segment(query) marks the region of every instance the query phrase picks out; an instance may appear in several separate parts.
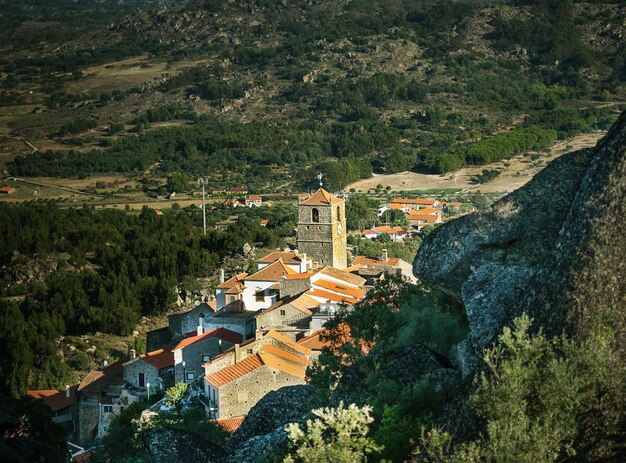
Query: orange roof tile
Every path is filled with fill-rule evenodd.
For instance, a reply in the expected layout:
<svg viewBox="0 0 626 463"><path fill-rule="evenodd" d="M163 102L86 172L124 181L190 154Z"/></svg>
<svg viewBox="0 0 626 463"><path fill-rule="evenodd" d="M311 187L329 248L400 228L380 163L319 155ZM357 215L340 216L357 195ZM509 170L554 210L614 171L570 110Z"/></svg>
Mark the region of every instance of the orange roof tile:
<svg viewBox="0 0 626 463"><path fill-rule="evenodd" d="M261 196L257 195L250 195L246 197L246 200L253 201L258 201L262 200Z"/></svg>
<svg viewBox="0 0 626 463"><path fill-rule="evenodd" d="M248 274L244 272L239 274L238 274L229 279L217 286L217 289L229 289L241 282Z"/></svg>
<svg viewBox="0 0 626 463"><path fill-rule="evenodd" d="M271 263L276 261L280 259L286 264L298 264L302 262L302 259L300 255L294 251L274 251L258 260L258 262L263 263Z"/></svg>
<svg viewBox="0 0 626 463"><path fill-rule="evenodd" d="M310 355L310 350L302 346L299 346L296 342L275 330L271 330L264 336L269 336L287 345L291 348L305 355Z"/></svg>
<svg viewBox="0 0 626 463"><path fill-rule="evenodd" d="M174 354L171 348L172 347L168 347L150 352L149 353L140 355L140 358L158 369L165 368L174 365Z"/></svg>
<svg viewBox="0 0 626 463"><path fill-rule="evenodd" d="M280 259L263 268L252 275L246 277L244 281L282 281L283 276L297 273L296 271L285 265L281 259Z"/></svg>
<svg viewBox="0 0 626 463"><path fill-rule="evenodd" d="M326 328L323 328L297 341L301 345L305 346L309 348L313 351L321 351L325 347L331 347L331 342L324 340L322 340L320 335L326 331Z"/></svg>
<svg viewBox="0 0 626 463"><path fill-rule="evenodd" d="M365 284L366 280L358 276L352 274L348 272L343 271L330 266L326 266L317 272L318 273L336 278L344 281L355 286L361 286Z"/></svg>
<svg viewBox="0 0 626 463"><path fill-rule="evenodd" d="M361 267L370 265L379 266L397 266L401 259L399 258L390 258L385 261L380 260L363 256L356 256L353 261L352 264L353 267Z"/></svg>
<svg viewBox="0 0 626 463"><path fill-rule="evenodd" d="M44 404L54 411L61 410L70 406L74 403L78 386L79 385L75 385L70 388L70 396L67 398L65 390L29 390L26 395L33 399L38 399L42 400Z"/></svg>
<svg viewBox="0 0 626 463"><path fill-rule="evenodd" d="M241 342L242 336L238 333L223 327L219 327L209 331L202 333L204 334L189 337L179 342L173 350L178 350L193 344L200 341L211 338L218 338L234 344Z"/></svg>
<svg viewBox="0 0 626 463"><path fill-rule="evenodd" d="M220 387L248 374L264 365L258 353L249 357L233 365L231 365L218 371L205 376L205 379L212 385L216 387Z"/></svg>
<svg viewBox="0 0 626 463"><path fill-rule="evenodd" d="M422 214L441 214L442 211L440 209L433 207L426 207L417 211L418 212Z"/></svg>
<svg viewBox="0 0 626 463"><path fill-rule="evenodd" d="M304 294L300 294L279 301L273 304L269 307L262 311L260 315L266 314L277 309L286 305L290 305L306 314L310 315L312 314L311 309L319 306L319 302L318 302Z"/></svg>
<svg viewBox="0 0 626 463"><path fill-rule="evenodd" d="M302 205L328 205L338 203L344 201L332 195L328 192L322 188L320 188L309 198L305 200L300 203Z"/></svg>
<svg viewBox="0 0 626 463"><path fill-rule="evenodd" d="M102 370L94 370L88 373L79 384L78 389L79 392L84 391L101 393L108 385L124 385L123 372L123 364L128 361L128 356L115 362Z"/></svg>
<svg viewBox="0 0 626 463"><path fill-rule="evenodd" d="M279 356L263 352L256 354L260 357L264 365L287 374L303 379L306 377L306 366L302 365L295 365L289 361L283 356ZM283 354L287 354L284 350Z"/></svg>
<svg viewBox="0 0 626 463"><path fill-rule="evenodd" d="M393 203L386 206L389 208L395 210L403 210L404 208L405 207L401 204L399 204Z"/></svg>
<svg viewBox="0 0 626 463"><path fill-rule="evenodd" d="M217 419L213 421L215 424L231 434L235 432L241 425L245 419L246 415L239 416L230 418L223 418Z"/></svg>
<svg viewBox="0 0 626 463"><path fill-rule="evenodd" d="M316 273L312 272L308 272L304 273L297 273L284 276L286 280L288 280L305 279L310 278Z"/></svg>
<svg viewBox="0 0 626 463"><path fill-rule="evenodd" d="M306 295L307 294L313 297L318 297L330 301L344 303L356 304L359 300L350 296L340 295L327 291L320 289L315 288L315 289L307 291Z"/></svg>
<svg viewBox="0 0 626 463"><path fill-rule="evenodd" d="M305 367L309 365L309 360L304 357L290 353L278 347L271 345L266 345L261 349L265 352L282 358L285 360Z"/></svg>
<svg viewBox="0 0 626 463"><path fill-rule="evenodd" d="M434 205L437 201L438 200L431 199L427 199L419 198L415 199L405 198L393 198L392 203L401 204L405 204L428 205Z"/></svg>
<svg viewBox="0 0 626 463"><path fill-rule="evenodd" d="M360 289L341 285L337 283L328 280L320 279L314 283L315 286L319 286L322 288L345 295L358 299L362 299L365 295L364 291Z"/></svg>

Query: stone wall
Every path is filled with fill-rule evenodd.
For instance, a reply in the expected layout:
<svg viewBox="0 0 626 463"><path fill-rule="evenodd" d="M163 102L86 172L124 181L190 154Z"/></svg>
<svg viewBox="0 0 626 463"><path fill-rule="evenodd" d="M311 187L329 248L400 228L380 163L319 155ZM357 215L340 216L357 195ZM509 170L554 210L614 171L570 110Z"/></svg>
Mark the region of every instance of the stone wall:
<svg viewBox="0 0 626 463"><path fill-rule="evenodd" d="M299 251L311 257L313 261L325 265L330 265L337 268L345 268L347 264L347 249L345 215L345 204L343 201L332 206L316 205L318 206L298 205L298 225L297 246ZM312 222L313 209L317 209L319 216L319 222Z"/></svg>
<svg viewBox="0 0 626 463"><path fill-rule="evenodd" d="M204 372L203 363L204 363L203 356L208 356L212 358L234 345L232 343L222 340L222 345L220 347L218 338L213 337L204 339L176 351L175 352L175 379L176 383L186 381L185 376L192 372L194 376L193 381L203 376ZM186 362L185 368L183 369L181 358ZM182 353L182 357L176 354Z"/></svg>
<svg viewBox="0 0 626 463"><path fill-rule="evenodd" d="M306 291L311 288L311 283L310 278L299 278L297 279L285 280L281 281L280 286L280 297L284 298L296 295Z"/></svg>
<svg viewBox="0 0 626 463"><path fill-rule="evenodd" d="M144 385L150 383L151 390L155 390L160 388L161 384L159 380L159 373L158 369L141 358L139 357L125 364L123 373L124 381L128 383L135 388L140 388L139 381L139 373L144 373Z"/></svg>
<svg viewBox="0 0 626 463"><path fill-rule="evenodd" d="M77 432L78 438L78 445L85 447L91 446L96 435L99 421L99 402L97 398L87 395L79 398L78 411L78 428Z"/></svg>
<svg viewBox="0 0 626 463"><path fill-rule="evenodd" d="M264 330L268 330L283 325L285 321L300 316L306 318L306 314L289 304L286 304L278 308L264 314L257 315L257 329ZM281 311L284 311L284 315L281 315ZM307 327L308 323L306 323Z"/></svg>
<svg viewBox="0 0 626 463"><path fill-rule="evenodd" d="M305 380L272 369L266 366L262 366L251 373L234 381L220 388L219 393L219 418L224 418L244 415L262 398L269 392L279 389L285 386L300 385L305 384Z"/></svg>

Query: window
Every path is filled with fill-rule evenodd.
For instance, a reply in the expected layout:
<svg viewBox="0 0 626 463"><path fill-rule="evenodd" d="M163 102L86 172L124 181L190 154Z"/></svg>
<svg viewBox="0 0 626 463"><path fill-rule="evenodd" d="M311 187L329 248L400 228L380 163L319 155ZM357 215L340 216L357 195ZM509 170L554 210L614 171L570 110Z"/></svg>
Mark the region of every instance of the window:
<svg viewBox="0 0 626 463"><path fill-rule="evenodd" d="M202 361L204 362L208 362L210 359L210 355L203 355L202 357Z"/></svg>
<svg viewBox="0 0 626 463"><path fill-rule="evenodd" d="M138 386L141 388L145 387L145 377L144 373L138 373Z"/></svg>
<svg viewBox="0 0 626 463"><path fill-rule="evenodd" d="M102 408L103 413L113 413L113 406L111 405L103 405Z"/></svg>
<svg viewBox="0 0 626 463"><path fill-rule="evenodd" d="M317 223L319 223L319 210L316 208L312 208L312 222Z"/></svg>
<svg viewBox="0 0 626 463"><path fill-rule="evenodd" d="M265 298L265 294L264 291L259 291L255 293L256 298L256 302L264 302Z"/></svg>
<svg viewBox="0 0 626 463"><path fill-rule="evenodd" d="M280 311L280 315L283 316L287 315L286 314L286 311L282 309Z"/></svg>
<svg viewBox="0 0 626 463"><path fill-rule="evenodd" d="M251 354L250 355L253 353L253 349L252 348L248 348L247 350L247 354Z"/></svg>
<svg viewBox="0 0 626 463"><path fill-rule="evenodd" d="M194 378L194 373L187 373L186 375L186 379L189 380L193 380Z"/></svg>
<svg viewBox="0 0 626 463"><path fill-rule="evenodd" d="M235 302L236 298L235 296L230 296L229 301L229 303L231 303Z"/></svg>
<svg viewBox="0 0 626 463"><path fill-rule="evenodd" d="M337 206L336 210L337 220L340 221L341 221L341 211L339 206Z"/></svg>

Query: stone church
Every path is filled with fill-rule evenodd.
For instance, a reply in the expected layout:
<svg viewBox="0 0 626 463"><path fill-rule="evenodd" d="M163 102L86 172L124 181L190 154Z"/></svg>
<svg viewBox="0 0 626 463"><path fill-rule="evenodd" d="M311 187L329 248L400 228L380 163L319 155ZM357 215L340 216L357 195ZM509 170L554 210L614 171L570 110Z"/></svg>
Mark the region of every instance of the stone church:
<svg viewBox="0 0 626 463"><path fill-rule="evenodd" d="M334 196L320 187L313 195L299 203L298 208L297 250L301 253L305 253L321 265L328 265L338 269L343 269L347 267L347 249L345 207L344 200Z"/></svg>

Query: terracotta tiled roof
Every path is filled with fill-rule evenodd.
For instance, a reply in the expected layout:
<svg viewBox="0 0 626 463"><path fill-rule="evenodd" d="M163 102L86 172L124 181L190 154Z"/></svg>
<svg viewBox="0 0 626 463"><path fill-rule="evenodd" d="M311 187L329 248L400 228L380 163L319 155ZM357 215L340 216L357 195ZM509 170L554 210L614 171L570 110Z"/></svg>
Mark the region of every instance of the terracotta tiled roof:
<svg viewBox="0 0 626 463"><path fill-rule="evenodd" d="M291 339L285 336L274 330L270 330L265 336L269 336L280 342L289 346L293 349L305 355L310 355L310 350L305 347L299 345Z"/></svg>
<svg viewBox="0 0 626 463"><path fill-rule="evenodd" d="M380 260L363 256L356 256L352 263L352 267L360 267L372 265L377 266L390 266L395 267L400 263L401 259L399 258L390 258L385 261Z"/></svg>
<svg viewBox="0 0 626 463"><path fill-rule="evenodd" d="M87 463L91 457L91 455L90 451L86 450L82 450L72 456L72 462L77 463Z"/></svg>
<svg viewBox="0 0 626 463"><path fill-rule="evenodd" d="M231 434L235 432L241 425L246 417L246 415L242 415L244 416L240 416L229 418L221 418L214 421L215 424Z"/></svg>
<svg viewBox="0 0 626 463"><path fill-rule="evenodd" d="M460 209L463 205L463 203L459 202L443 202L441 203L447 206L452 206Z"/></svg>
<svg viewBox="0 0 626 463"><path fill-rule="evenodd" d="M306 365L295 365L283 355L279 356L275 354L270 354L263 351L257 354L261 359L263 363L269 367L287 374L303 379L306 377ZM282 350L280 351L284 354L290 355L290 354ZM264 346L265 348L270 346ZM308 359L307 364L308 366Z"/></svg>
<svg viewBox="0 0 626 463"><path fill-rule="evenodd" d="M424 214L416 211L416 213L412 214L408 214L407 218L408 220L421 221L432 224L436 223L438 219L438 216L433 214Z"/></svg>
<svg viewBox="0 0 626 463"><path fill-rule="evenodd" d="M317 297L323 299L325 302L328 301L343 303L356 304L360 300L346 295L341 295L320 289L316 288L311 290L310 290L305 293L312 297Z"/></svg>
<svg viewBox="0 0 626 463"><path fill-rule="evenodd" d="M342 200L332 195L328 192L322 188L320 188L309 198L305 200L300 203L302 205L328 205L337 203L342 202Z"/></svg>
<svg viewBox="0 0 626 463"><path fill-rule="evenodd" d="M261 196L257 195L250 195L246 197L246 200L251 201L258 201L262 200Z"/></svg>
<svg viewBox="0 0 626 463"><path fill-rule="evenodd" d="M141 355L140 358L158 369L169 367L174 365L174 354L171 348L172 347L168 347L150 352L146 354Z"/></svg>
<svg viewBox="0 0 626 463"><path fill-rule="evenodd" d="M263 268L257 272L245 278L245 281L282 281L283 276L297 273L297 272L284 264L281 259L280 259Z"/></svg>
<svg viewBox="0 0 626 463"><path fill-rule="evenodd" d="M386 225L382 226L376 227L370 230L367 230L364 233L365 235L367 231L369 231L380 234L383 233L387 233L391 235L398 235L409 234L405 230L400 227L392 227Z"/></svg>
<svg viewBox="0 0 626 463"><path fill-rule="evenodd" d="M258 262L263 263L271 263L276 261L280 259L286 264L298 264L302 262L302 259L300 255L294 251L275 251L265 256L258 260Z"/></svg>
<svg viewBox="0 0 626 463"><path fill-rule="evenodd" d="M325 266L320 270L316 273L333 277L344 281L355 286L361 286L365 284L366 280L358 276L352 274L348 272L343 271L330 266Z"/></svg>
<svg viewBox="0 0 626 463"><path fill-rule="evenodd" d="M362 299L365 295L364 291L360 289L342 285L329 280L319 279L314 284L314 286L318 286L324 289L339 293L350 297L358 299Z"/></svg>
<svg viewBox="0 0 626 463"><path fill-rule="evenodd" d="M299 344L309 348L313 351L321 351L325 347L330 347L330 343L328 341L322 340L320 335L326 331L326 328L323 328L297 341Z"/></svg>
<svg viewBox="0 0 626 463"><path fill-rule="evenodd" d="M416 212L423 214L440 214L443 212L439 209L434 207L426 207Z"/></svg>
<svg viewBox="0 0 626 463"><path fill-rule="evenodd" d="M178 350L203 340L215 337L234 344L241 342L242 335L226 328L219 327L199 335L189 337L179 342L173 350Z"/></svg>
<svg viewBox="0 0 626 463"><path fill-rule="evenodd" d="M401 204L393 203L388 205L389 208L395 210L403 210L404 208L405 207Z"/></svg>
<svg viewBox="0 0 626 463"><path fill-rule="evenodd" d="M267 353L280 357L287 361L306 367L309 363L308 359L299 355L293 354L286 351L278 347L269 344L264 346L263 346L262 350Z"/></svg>
<svg viewBox="0 0 626 463"><path fill-rule="evenodd" d="M270 222L266 219L263 219L259 221L260 225L266 225Z"/></svg>
<svg viewBox="0 0 626 463"><path fill-rule="evenodd" d="M290 305L308 315L312 315L311 309L319 306L319 302L316 301L310 297L305 294L302 294L294 296L278 301L266 309L262 311L259 315L264 315L286 305Z"/></svg>
<svg viewBox="0 0 626 463"><path fill-rule="evenodd" d="M128 361L128 357L125 357L101 370L95 370L88 373L78 386L78 391L80 392L84 391L89 392L100 393L109 385L124 385L123 372L123 364Z"/></svg>
<svg viewBox="0 0 626 463"><path fill-rule="evenodd" d="M434 205L437 201L438 200L431 199L427 199L419 198L415 199L405 198L393 198L392 203L401 204L405 204L428 205Z"/></svg>
<svg viewBox="0 0 626 463"><path fill-rule="evenodd" d="M70 406L74 403L78 386L77 385L70 387L70 396L67 398L65 390L31 390L27 391L27 396L33 399L41 399L44 403L47 406L54 411L61 410Z"/></svg>
<svg viewBox="0 0 626 463"><path fill-rule="evenodd" d="M253 355L233 365L231 365L218 371L205 376L205 378L209 383L215 387L220 387L248 374L264 365L259 355L258 355Z"/></svg>
<svg viewBox="0 0 626 463"><path fill-rule="evenodd" d="M287 275L285 276L285 280L290 280L305 279L310 278L316 273L312 272L309 272L305 273L298 273Z"/></svg>
<svg viewBox="0 0 626 463"><path fill-rule="evenodd" d="M243 280L248 274L244 272L245 273L238 274L229 279L217 286L217 289L229 289L231 288Z"/></svg>
<svg viewBox="0 0 626 463"><path fill-rule="evenodd" d="M245 289L245 285L241 282L237 282L226 291L225 294L238 294L242 293Z"/></svg>

